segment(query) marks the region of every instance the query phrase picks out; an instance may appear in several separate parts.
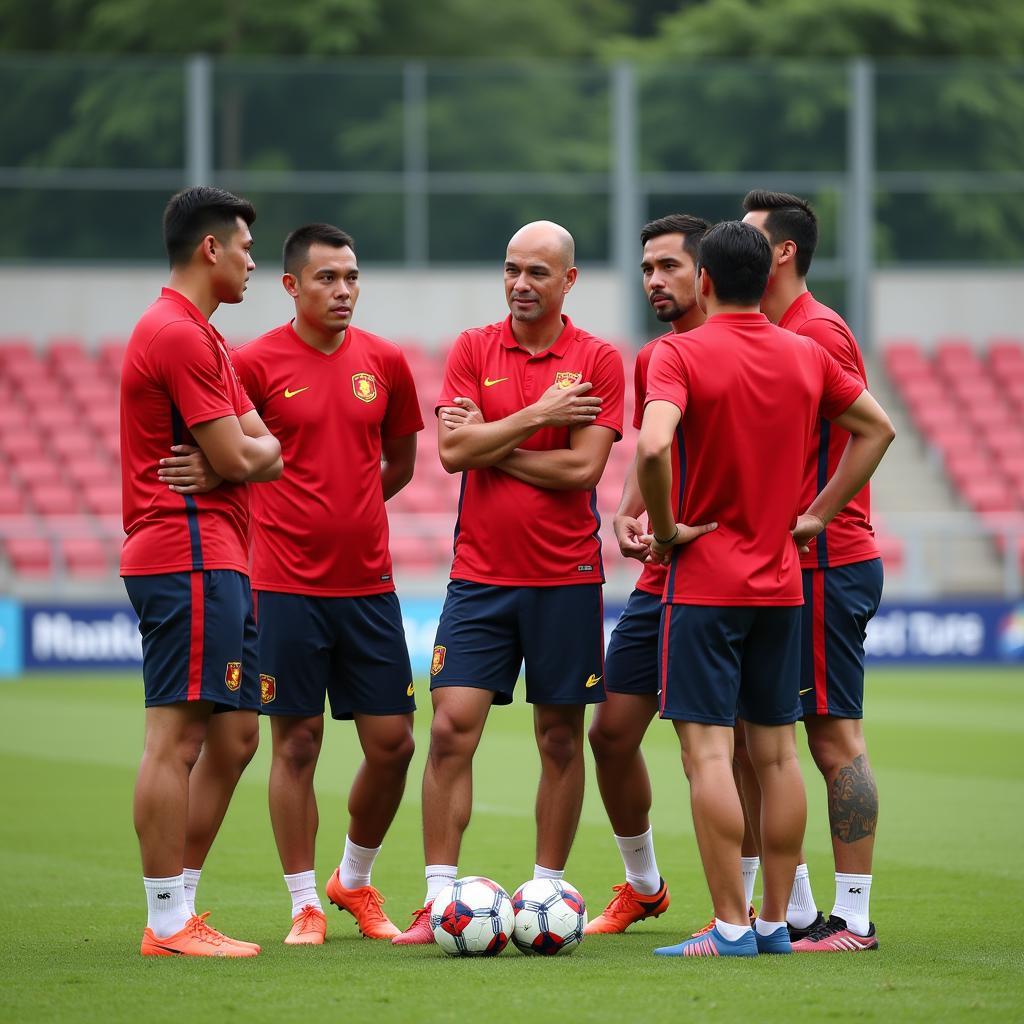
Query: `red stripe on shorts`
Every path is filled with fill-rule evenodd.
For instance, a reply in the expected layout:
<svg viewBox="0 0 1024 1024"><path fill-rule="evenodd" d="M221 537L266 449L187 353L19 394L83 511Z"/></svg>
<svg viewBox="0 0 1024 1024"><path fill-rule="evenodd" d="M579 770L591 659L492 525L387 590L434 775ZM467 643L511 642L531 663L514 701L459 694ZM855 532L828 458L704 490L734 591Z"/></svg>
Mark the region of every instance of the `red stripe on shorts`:
<svg viewBox="0 0 1024 1024"><path fill-rule="evenodd" d="M812 633L815 699L817 714L828 715L827 671L825 621L825 572L819 569L813 571L812 612L813 616Z"/></svg>
<svg viewBox="0 0 1024 1024"><path fill-rule="evenodd" d="M201 692L204 646L204 619L205 603L203 570L190 572L191 594L191 622L188 679L188 692L187 699L191 701L201 699Z"/></svg>
<svg viewBox="0 0 1024 1024"><path fill-rule="evenodd" d="M251 595L254 621L258 624L259 611L258 606L259 602L258 597L259 592L255 590L252 590Z"/></svg>
<svg viewBox="0 0 1024 1024"><path fill-rule="evenodd" d="M670 620L673 607L670 603L664 606L664 617L662 633L661 663L660 668L661 680L660 711L664 713L666 706L668 674L668 660Z"/></svg>

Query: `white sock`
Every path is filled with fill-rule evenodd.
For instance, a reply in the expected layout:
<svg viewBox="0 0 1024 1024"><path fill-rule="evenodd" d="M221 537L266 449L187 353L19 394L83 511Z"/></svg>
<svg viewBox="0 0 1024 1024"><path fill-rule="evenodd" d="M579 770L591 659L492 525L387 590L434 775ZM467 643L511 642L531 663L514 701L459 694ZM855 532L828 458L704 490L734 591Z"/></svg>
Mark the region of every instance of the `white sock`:
<svg viewBox="0 0 1024 1024"><path fill-rule="evenodd" d="M787 909L787 923L796 928L807 928L815 921L818 912L811 888L807 866L805 863L798 865Z"/></svg>
<svg viewBox="0 0 1024 1024"><path fill-rule="evenodd" d="M759 917L755 922L755 929L758 935L767 936L781 928L786 927L786 922L774 922L764 921Z"/></svg>
<svg viewBox="0 0 1024 1024"><path fill-rule="evenodd" d="M565 874L564 870L550 869L535 863L533 876L534 880L543 879L561 880Z"/></svg>
<svg viewBox="0 0 1024 1024"><path fill-rule="evenodd" d="M185 903L190 915L195 915L195 906L197 889L200 879L202 869L185 868L183 872L184 894Z"/></svg>
<svg viewBox="0 0 1024 1024"><path fill-rule="evenodd" d="M866 936L870 928L869 904L872 875L839 873L835 875L836 885L836 896L832 914L845 920L850 931L857 935Z"/></svg>
<svg viewBox="0 0 1024 1024"><path fill-rule="evenodd" d="M457 865L433 864L426 865L425 873L427 889L424 901L424 906L430 903L445 886L455 881L457 877Z"/></svg>
<svg viewBox="0 0 1024 1024"><path fill-rule="evenodd" d="M624 865L627 883L637 892L644 895L653 895L660 890L661 878L656 861L653 840L653 829L649 828L646 832L638 836L626 837L614 835Z"/></svg>
<svg viewBox="0 0 1024 1024"><path fill-rule="evenodd" d="M147 925L157 937L168 938L183 928L191 916L185 903L183 877L179 875L163 878L142 878L147 896L148 914Z"/></svg>
<svg viewBox="0 0 1024 1024"><path fill-rule="evenodd" d="M310 905L322 911L322 906L317 891L314 869L283 876L292 900L292 917L294 918L305 906Z"/></svg>
<svg viewBox="0 0 1024 1024"><path fill-rule="evenodd" d="M373 848L364 848L352 842L350 838L346 837L345 850L339 866L339 875L342 886L349 889L370 886L372 867L381 847Z"/></svg>
<svg viewBox="0 0 1024 1024"><path fill-rule="evenodd" d="M758 856L751 857L741 857L741 868L743 879L745 896L745 900L748 907L753 905L753 897L758 869L760 865L760 860Z"/></svg>
<svg viewBox="0 0 1024 1024"><path fill-rule="evenodd" d="M721 919L715 918L715 927L724 939L735 942L751 931L749 924L743 925L737 925L722 921Z"/></svg>

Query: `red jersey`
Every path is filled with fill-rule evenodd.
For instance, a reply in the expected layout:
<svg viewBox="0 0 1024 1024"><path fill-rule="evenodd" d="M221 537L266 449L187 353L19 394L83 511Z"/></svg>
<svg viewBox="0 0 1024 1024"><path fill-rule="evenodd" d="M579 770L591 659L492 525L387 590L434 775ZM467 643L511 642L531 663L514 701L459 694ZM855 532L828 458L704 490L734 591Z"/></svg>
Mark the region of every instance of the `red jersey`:
<svg viewBox="0 0 1024 1024"><path fill-rule="evenodd" d="M195 306L179 292L165 288L136 324L125 352L120 387L120 434L124 541L120 571L123 576L224 569L247 573L248 486L226 481L208 494L182 495L171 491L157 476L159 459L173 456L171 445L196 443L188 427L228 416L241 416L253 409L232 367L224 340Z"/></svg>
<svg viewBox="0 0 1024 1024"><path fill-rule="evenodd" d="M801 567L806 568L822 568L845 565L880 557L870 519L870 487L868 483L809 546L810 552L801 556ZM805 292L793 302L779 322L779 326L814 340L833 356L846 372L867 387L865 368L859 346L845 321L833 310L814 299L810 292ZM802 504L805 510L834 474L850 437L848 432L822 418L813 432L807 458Z"/></svg>
<svg viewBox="0 0 1024 1024"><path fill-rule="evenodd" d="M381 483L382 440L409 435L424 428L410 369L398 345L350 325L338 350L328 355L307 344L286 323L235 351L232 356L241 378L268 428L280 441L286 469L279 479L252 489L252 581L254 588L313 596L359 596L394 591L387 519Z"/></svg>
<svg viewBox="0 0 1024 1024"><path fill-rule="evenodd" d="M604 582L596 490L555 490L532 486L492 467L465 471L455 533L452 578L504 586L543 586ZM485 421L501 420L535 402L553 383L568 387L588 380L594 385L591 393L603 399L602 410L594 425L609 427L621 438L624 403L624 373L621 358L613 346L580 329L565 316L562 332L550 347L534 356L519 346L511 331L511 319L461 333L449 354L437 409L458 397L469 397L482 411ZM571 446L569 427L544 427L521 443L520 448L533 451L562 450Z"/></svg>
<svg viewBox="0 0 1024 1024"><path fill-rule="evenodd" d="M647 382L651 360L660 341L673 336L672 331L646 344L637 354L634 366L634 426L637 430L641 429L647 390ZM636 589L659 596L663 595L668 575L668 565L648 561L644 566L636 583ZM676 493L678 489L679 471L678 444L673 443L671 455L672 467L672 492Z"/></svg>
<svg viewBox="0 0 1024 1024"><path fill-rule="evenodd" d="M718 530L674 550L665 597L667 603L719 606L798 605L803 603L798 550L789 534L800 511L807 445L820 417L833 418L844 412L863 390L820 345L774 326L760 313L718 314L685 335L668 337L658 345L650 368L647 401L669 401L680 409L681 480L677 498L677 521L694 525L716 521Z"/></svg>

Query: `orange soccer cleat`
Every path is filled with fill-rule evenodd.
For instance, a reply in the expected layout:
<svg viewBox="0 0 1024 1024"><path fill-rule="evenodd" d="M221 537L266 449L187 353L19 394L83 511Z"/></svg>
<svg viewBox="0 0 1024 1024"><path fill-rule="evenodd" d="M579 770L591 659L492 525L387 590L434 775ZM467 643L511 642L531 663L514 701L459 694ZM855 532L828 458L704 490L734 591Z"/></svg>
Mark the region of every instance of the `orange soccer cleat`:
<svg viewBox="0 0 1024 1024"><path fill-rule="evenodd" d="M586 935L623 933L632 923L650 918L656 918L666 911L670 904L670 896L664 879L660 879L661 884L659 890L651 895L640 894L627 882L613 887L614 896L605 909L598 917L588 923L584 931Z"/></svg>
<svg viewBox="0 0 1024 1024"><path fill-rule="evenodd" d="M205 924L209 911L199 915L193 915L182 929L168 937L157 937L148 926L144 931L140 952L146 956L202 956L239 958L257 956L260 947L251 944L238 944Z"/></svg>
<svg viewBox="0 0 1024 1024"><path fill-rule="evenodd" d="M388 918L382 909L384 898L380 892L372 886L365 886L352 889L345 888L340 882L339 869L336 869L326 885L326 894L331 903L354 916L359 930L363 936L375 939L391 939L399 935L400 931Z"/></svg>
<svg viewBox="0 0 1024 1024"><path fill-rule="evenodd" d="M432 900L423 907L413 912L411 924L406 930L393 938L391 943L398 945L433 944L435 941L430 923L430 913L432 905Z"/></svg>
<svg viewBox="0 0 1024 1024"><path fill-rule="evenodd" d="M292 928L284 940L285 945L320 945L324 943L326 934L326 918L323 911L307 903L293 918Z"/></svg>

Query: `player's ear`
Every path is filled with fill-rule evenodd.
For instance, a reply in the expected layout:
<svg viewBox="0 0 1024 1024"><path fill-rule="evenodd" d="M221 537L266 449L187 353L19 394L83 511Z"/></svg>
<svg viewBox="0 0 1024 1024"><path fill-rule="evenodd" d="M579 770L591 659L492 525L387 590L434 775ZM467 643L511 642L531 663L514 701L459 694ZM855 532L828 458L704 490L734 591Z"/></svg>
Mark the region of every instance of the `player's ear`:
<svg viewBox="0 0 1024 1024"><path fill-rule="evenodd" d="M218 241L214 235L208 233L201 241L197 249L204 263L216 264L218 255Z"/></svg>
<svg viewBox="0 0 1024 1024"><path fill-rule="evenodd" d="M796 243L791 240L782 242L779 248L776 262L778 266L784 266L795 260L797 249Z"/></svg>
<svg viewBox="0 0 1024 1024"><path fill-rule="evenodd" d="M578 277L578 269L573 266L566 271L566 282L563 290L563 294L567 294L571 289L575 283Z"/></svg>
<svg viewBox="0 0 1024 1024"><path fill-rule="evenodd" d="M295 299L298 295L298 282L296 276L290 273L285 273L282 277L282 284L287 293Z"/></svg>
<svg viewBox="0 0 1024 1024"><path fill-rule="evenodd" d="M711 293L711 280L705 268L702 266L697 269L696 284L698 293L706 298Z"/></svg>

